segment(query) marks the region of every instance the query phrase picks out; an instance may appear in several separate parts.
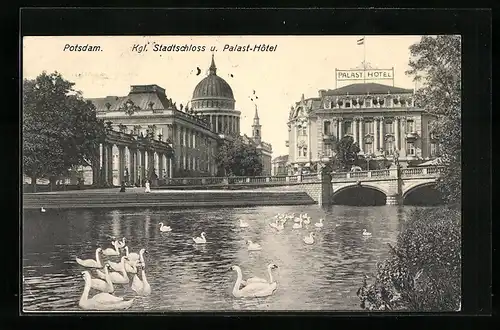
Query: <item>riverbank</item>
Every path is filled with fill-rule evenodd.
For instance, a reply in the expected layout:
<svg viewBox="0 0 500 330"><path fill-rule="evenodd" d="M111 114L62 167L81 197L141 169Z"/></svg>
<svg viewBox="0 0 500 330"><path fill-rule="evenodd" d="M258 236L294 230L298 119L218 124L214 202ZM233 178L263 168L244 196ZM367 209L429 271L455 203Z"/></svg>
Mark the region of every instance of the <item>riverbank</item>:
<svg viewBox="0 0 500 330"><path fill-rule="evenodd" d="M207 207L241 207L287 205L305 205L316 203L306 192L292 191L283 192L276 189L276 191L244 190L231 191L225 190L154 190L150 193L145 193L143 188L127 188L126 192L122 193L117 189L97 189L77 191L67 191L32 193L23 193L23 209L39 209L43 207L47 209L97 208L114 208L161 207L184 208Z"/></svg>

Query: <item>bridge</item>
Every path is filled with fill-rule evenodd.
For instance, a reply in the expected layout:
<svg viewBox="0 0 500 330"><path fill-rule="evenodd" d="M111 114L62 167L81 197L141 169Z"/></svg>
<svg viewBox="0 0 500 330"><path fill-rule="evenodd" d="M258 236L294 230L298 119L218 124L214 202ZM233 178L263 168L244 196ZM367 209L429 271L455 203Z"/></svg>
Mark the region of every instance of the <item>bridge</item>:
<svg viewBox="0 0 500 330"><path fill-rule="evenodd" d="M414 192L423 188L433 188L444 169L441 165L433 167L395 168L367 171L331 173L330 175L314 174L283 176L237 177L201 177L167 178L161 182L161 186L155 189L215 189L257 189L263 191L279 190L283 192L300 191L306 191L319 205L335 203L342 194L349 191L359 193L360 189L375 191L385 198L386 205L397 205L402 203Z"/></svg>

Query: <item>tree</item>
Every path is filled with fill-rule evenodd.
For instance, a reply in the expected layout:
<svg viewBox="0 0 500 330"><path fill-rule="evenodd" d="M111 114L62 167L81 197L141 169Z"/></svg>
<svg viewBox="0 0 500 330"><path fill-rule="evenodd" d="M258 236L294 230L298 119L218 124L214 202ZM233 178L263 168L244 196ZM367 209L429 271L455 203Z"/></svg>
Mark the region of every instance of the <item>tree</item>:
<svg viewBox="0 0 500 330"><path fill-rule="evenodd" d="M36 178L48 178L52 186L58 177L65 175L75 166L97 166L99 158L98 151L100 142L104 135L104 125L102 121L97 119L95 107L90 101L86 101L82 98L81 93L73 89L74 83L67 81L57 72L49 74L44 72L33 80L23 80L23 172L31 178L33 189L36 189Z"/></svg>
<svg viewBox="0 0 500 330"><path fill-rule="evenodd" d="M225 175L234 176L256 176L261 174L263 168L260 154L254 145L246 143L242 137L238 135L229 136L222 144L215 156L216 162L219 168L224 170Z"/></svg>
<svg viewBox="0 0 500 330"><path fill-rule="evenodd" d="M358 144L354 142L353 138L350 136L343 136L338 142L335 147L336 152L335 159L335 167L338 169L336 170L345 171L349 170L351 166L355 164L358 158L358 154L360 151Z"/></svg>
<svg viewBox="0 0 500 330"><path fill-rule="evenodd" d="M445 172L437 186L446 201L451 205L459 206L461 201L461 36L443 35L437 37L425 36L417 43L410 47L412 58L409 63L410 69L406 73L414 76L416 81L423 82L422 87L416 91L416 103L438 117L432 126L433 133L437 136L442 160L445 166Z"/></svg>

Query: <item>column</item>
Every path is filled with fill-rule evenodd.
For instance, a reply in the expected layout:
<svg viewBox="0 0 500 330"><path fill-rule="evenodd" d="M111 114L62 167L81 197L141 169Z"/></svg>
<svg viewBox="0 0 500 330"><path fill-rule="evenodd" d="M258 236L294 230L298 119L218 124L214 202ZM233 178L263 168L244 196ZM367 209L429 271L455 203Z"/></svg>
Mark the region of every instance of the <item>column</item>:
<svg viewBox="0 0 500 330"><path fill-rule="evenodd" d="M101 174L100 172L101 181L102 179L101 184L107 182L107 169L106 171L107 161L106 156L107 150L106 146L103 142L101 145L100 152L101 161L100 168Z"/></svg>
<svg viewBox="0 0 500 330"><path fill-rule="evenodd" d="M169 157L168 162L169 162L168 167L169 165L168 173L169 171L169 178L172 178L173 176L173 170L172 159L173 158Z"/></svg>
<svg viewBox="0 0 500 330"><path fill-rule="evenodd" d="M240 131L240 121L238 117L236 124L237 124L237 133L241 132Z"/></svg>
<svg viewBox="0 0 500 330"><path fill-rule="evenodd" d="M123 146L118 146L118 174L119 184L121 185L124 180L125 160L125 147Z"/></svg>
<svg viewBox="0 0 500 330"><path fill-rule="evenodd" d="M373 152L377 152L379 149L379 143L378 130L379 126L378 121L378 117L374 117L373 121L374 129L373 148Z"/></svg>
<svg viewBox="0 0 500 330"><path fill-rule="evenodd" d="M344 136L343 132L343 128L342 121L343 123L343 118L338 118L338 139L340 139Z"/></svg>
<svg viewBox="0 0 500 330"><path fill-rule="evenodd" d="M215 129L216 133L219 133L219 116L216 115L215 118Z"/></svg>
<svg viewBox="0 0 500 330"><path fill-rule="evenodd" d="M152 172L154 168L154 152L155 151L151 150L149 151L148 152L148 173L147 171L148 178L149 180L149 176Z"/></svg>
<svg viewBox="0 0 500 330"><path fill-rule="evenodd" d="M108 145L107 148L107 181L110 185L114 185L113 180L113 160L114 160L112 150L113 149L113 145Z"/></svg>
<svg viewBox="0 0 500 330"><path fill-rule="evenodd" d="M160 180L163 180L164 173L163 172L164 167L163 166L163 160L164 156L163 153L158 153L158 175Z"/></svg>
<svg viewBox="0 0 500 330"><path fill-rule="evenodd" d="M358 125L358 141L360 148L361 151L364 151L364 147L363 130L363 119L364 118L360 117L357 119L359 120Z"/></svg>
<svg viewBox="0 0 500 330"><path fill-rule="evenodd" d="M383 129L384 121L384 117L380 117L379 120L379 144L381 149L384 149L384 127Z"/></svg>
<svg viewBox="0 0 500 330"><path fill-rule="evenodd" d="M136 150L132 149L129 146L129 166L128 164L129 172L129 183L133 185L136 181L135 175L136 171L135 170L135 166Z"/></svg>
<svg viewBox="0 0 500 330"><path fill-rule="evenodd" d="M399 144L400 136L400 118L398 115L395 119L394 124L396 125L395 128L395 147L398 152L399 152L400 148Z"/></svg>
<svg viewBox="0 0 500 330"><path fill-rule="evenodd" d="M142 182L146 179L146 152L145 150L141 150L140 152L141 156L141 172L140 170L141 176L141 184L142 186Z"/></svg>
<svg viewBox="0 0 500 330"><path fill-rule="evenodd" d="M353 126L353 133L354 143L357 143L358 141L358 119L359 118L355 117L352 122Z"/></svg>

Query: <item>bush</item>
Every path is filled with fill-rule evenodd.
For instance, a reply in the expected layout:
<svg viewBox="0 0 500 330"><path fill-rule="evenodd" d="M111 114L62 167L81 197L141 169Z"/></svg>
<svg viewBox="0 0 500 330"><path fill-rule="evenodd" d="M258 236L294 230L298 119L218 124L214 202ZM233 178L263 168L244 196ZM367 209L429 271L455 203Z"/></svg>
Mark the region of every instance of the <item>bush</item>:
<svg viewBox="0 0 500 330"><path fill-rule="evenodd" d="M393 247L389 245L391 256L381 263L377 264L377 272L373 284L367 284L367 275L357 293L363 309L372 310L427 311L454 311L459 309L461 305L461 217L458 210L450 208L417 209L410 214L403 230L398 237L397 245Z"/></svg>

